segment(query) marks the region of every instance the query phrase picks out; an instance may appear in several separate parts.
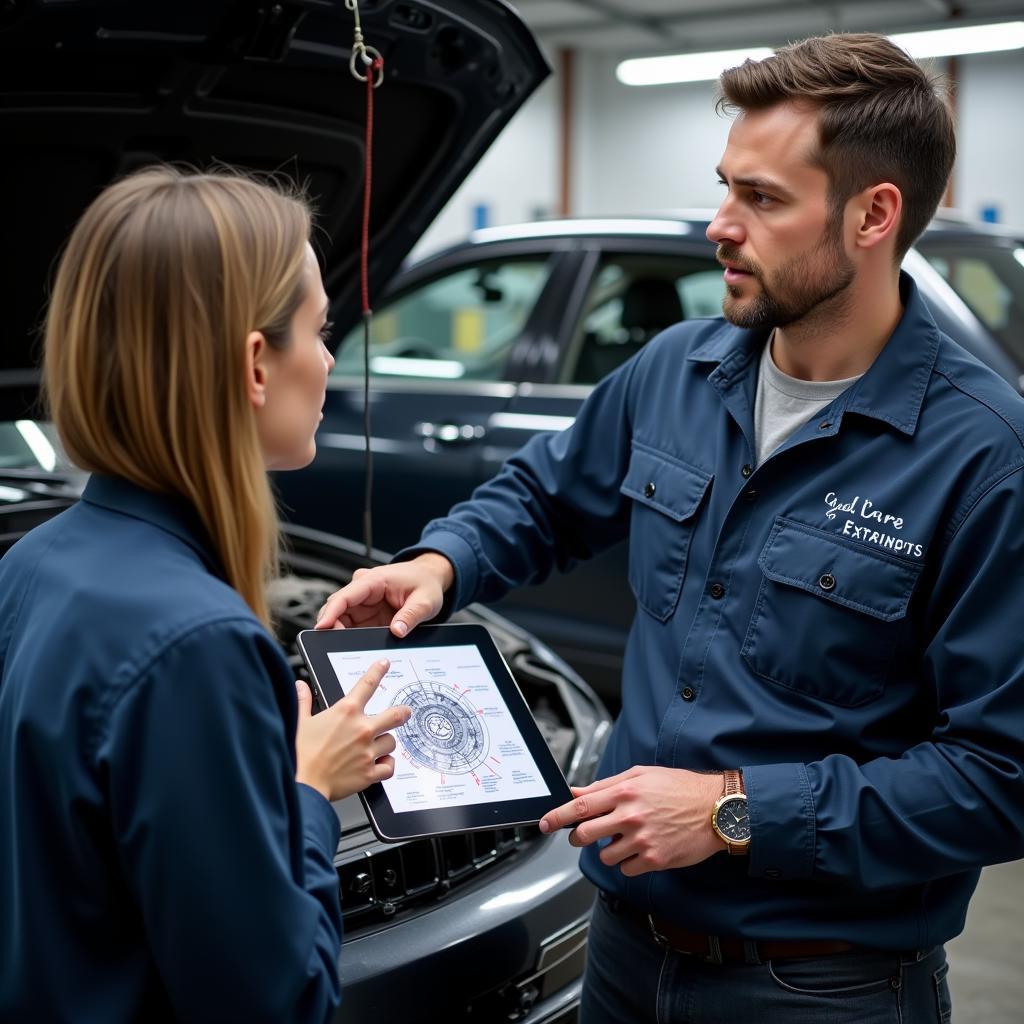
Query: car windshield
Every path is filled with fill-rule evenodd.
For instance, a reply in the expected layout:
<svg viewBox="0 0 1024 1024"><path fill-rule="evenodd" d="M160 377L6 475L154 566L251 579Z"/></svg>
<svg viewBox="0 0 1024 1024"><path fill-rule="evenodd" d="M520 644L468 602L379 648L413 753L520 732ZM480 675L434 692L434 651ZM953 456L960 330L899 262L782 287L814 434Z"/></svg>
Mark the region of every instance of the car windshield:
<svg viewBox="0 0 1024 1024"><path fill-rule="evenodd" d="M972 311L1020 364L1024 364L1024 243L950 239L924 237L917 246L924 256L947 281Z"/></svg>

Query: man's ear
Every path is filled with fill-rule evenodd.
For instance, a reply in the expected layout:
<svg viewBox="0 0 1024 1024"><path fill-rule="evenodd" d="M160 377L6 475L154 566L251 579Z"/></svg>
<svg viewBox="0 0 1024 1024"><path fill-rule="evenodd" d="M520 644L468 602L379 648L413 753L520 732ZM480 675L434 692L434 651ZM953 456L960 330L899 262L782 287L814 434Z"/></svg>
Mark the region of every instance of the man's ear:
<svg viewBox="0 0 1024 1024"><path fill-rule="evenodd" d="M856 214L856 229L855 243L858 248L873 248L887 241L894 241L898 232L902 211L902 195L900 189L892 183L882 183L866 189L855 198Z"/></svg>
<svg viewBox="0 0 1024 1024"><path fill-rule="evenodd" d="M247 394L252 405L256 409L262 408L266 402L266 392L268 372L267 357L269 346L263 334L258 331L252 331L247 336L245 343L245 369Z"/></svg>

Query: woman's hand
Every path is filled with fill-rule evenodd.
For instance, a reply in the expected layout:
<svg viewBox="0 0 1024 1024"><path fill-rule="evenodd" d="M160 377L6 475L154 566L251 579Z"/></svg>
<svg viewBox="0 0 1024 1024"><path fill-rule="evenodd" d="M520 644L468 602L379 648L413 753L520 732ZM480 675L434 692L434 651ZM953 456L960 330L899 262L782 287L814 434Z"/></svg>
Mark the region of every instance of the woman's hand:
<svg viewBox="0 0 1024 1024"><path fill-rule="evenodd" d="M330 800L338 800L360 791L370 784L391 778L396 765L391 754L396 749L396 740L389 732L408 721L412 710L406 706L390 707L376 715L365 715L365 707L389 668L387 660L374 663L347 696L315 716L312 715L312 696L307 684L301 681L296 682L299 709L296 742L297 765L296 781L309 785Z"/></svg>

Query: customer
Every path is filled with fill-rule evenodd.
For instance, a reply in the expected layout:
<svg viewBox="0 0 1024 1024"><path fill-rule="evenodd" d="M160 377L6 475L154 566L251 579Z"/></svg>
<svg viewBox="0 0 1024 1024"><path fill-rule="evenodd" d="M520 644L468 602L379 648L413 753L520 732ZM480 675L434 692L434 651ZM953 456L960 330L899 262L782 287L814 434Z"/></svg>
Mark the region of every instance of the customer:
<svg viewBox="0 0 1024 1024"><path fill-rule="evenodd" d="M363 573L327 603L319 625L390 622L395 633L471 600L491 600L629 536L631 585L639 606L626 649L621 712L594 783L540 823L546 831L579 822L569 840L584 848L581 867L603 894L592 921L583 1004L584 1022L939 1022L949 1013L944 942L959 933L982 866L1024 855L1024 656L1019 620L1024 601L1024 404L1012 389L940 333L900 261L938 206L953 164L955 145L950 112L923 70L891 42L869 34L808 39L722 75L724 101L738 113L718 170L725 197L707 232L725 269L725 320L694 321L669 329L595 389L570 430L533 440L448 518L429 524L408 561Z"/></svg>
<svg viewBox="0 0 1024 1024"><path fill-rule="evenodd" d="M94 201L73 231L56 276L45 329L45 382L53 419L71 460L92 473L80 503L26 535L0 562L0 1012L3 1021L326 1021L339 1001L337 965L342 929L334 856L340 825L330 803L393 774L391 730L409 717L404 707L367 718L363 709L387 668L375 664L348 698L311 719L309 689L298 683L271 633L263 587L275 569L278 524L265 470L297 468L310 462L331 359L323 343L327 303L310 237L310 212L300 199L237 176L187 174L155 167L113 184Z"/></svg>

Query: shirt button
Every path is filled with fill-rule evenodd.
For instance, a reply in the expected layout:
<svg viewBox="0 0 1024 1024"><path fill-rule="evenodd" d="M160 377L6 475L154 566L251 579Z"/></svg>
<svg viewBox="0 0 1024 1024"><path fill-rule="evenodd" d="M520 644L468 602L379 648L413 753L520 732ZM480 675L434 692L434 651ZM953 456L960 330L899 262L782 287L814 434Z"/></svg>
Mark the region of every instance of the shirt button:
<svg viewBox="0 0 1024 1024"><path fill-rule="evenodd" d="M833 575L826 573L821 576L818 582L822 590L830 591L836 586L836 581Z"/></svg>
<svg viewBox="0 0 1024 1024"><path fill-rule="evenodd" d="M723 597L725 593L725 587L720 583L715 582L709 587L709 592L712 598L717 600Z"/></svg>
<svg viewBox="0 0 1024 1024"><path fill-rule="evenodd" d="M656 486L654 482L648 482L644 488L644 493L647 498L651 498L655 495L656 491Z"/></svg>
<svg viewBox="0 0 1024 1024"><path fill-rule="evenodd" d="M753 471L753 467L749 464L744 464L741 468L740 472L744 478L748 478L752 475Z"/></svg>
<svg viewBox="0 0 1024 1024"><path fill-rule="evenodd" d="M819 430L825 430L831 427L831 421L826 420L819 423Z"/></svg>
<svg viewBox="0 0 1024 1024"><path fill-rule="evenodd" d="M682 698L686 701L692 701L695 696L694 690L688 686L684 687L681 693Z"/></svg>
<svg viewBox="0 0 1024 1024"><path fill-rule="evenodd" d="M749 488L744 494L744 499L748 502L752 502L756 499L757 495L757 490L753 488Z"/></svg>

